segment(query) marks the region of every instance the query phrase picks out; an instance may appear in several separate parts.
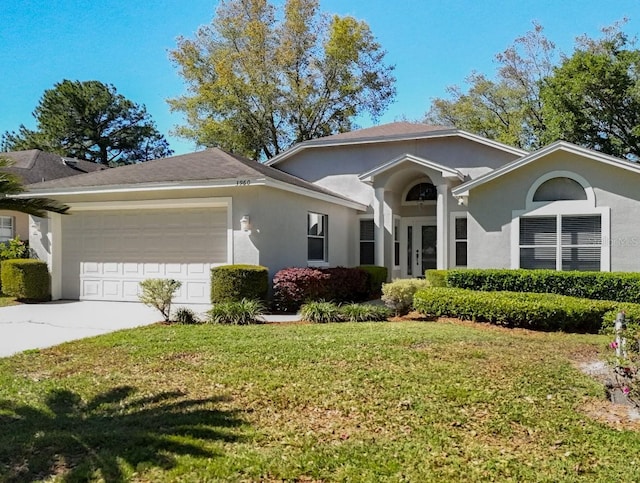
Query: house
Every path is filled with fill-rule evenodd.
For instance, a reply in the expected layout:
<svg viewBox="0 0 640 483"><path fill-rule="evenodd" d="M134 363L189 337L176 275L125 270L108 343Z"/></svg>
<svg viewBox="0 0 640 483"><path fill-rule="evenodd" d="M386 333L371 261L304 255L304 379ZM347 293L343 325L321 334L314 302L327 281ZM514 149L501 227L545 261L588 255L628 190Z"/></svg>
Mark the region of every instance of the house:
<svg viewBox="0 0 640 483"><path fill-rule="evenodd" d="M25 185L106 169L105 167L91 162L70 158L65 158L53 153L46 152L36 149L31 150L4 152L0 153L0 158L5 158L11 161L12 165L1 170L14 175ZM29 240L29 215L14 211L0 210L0 242L5 242L17 236L24 240Z"/></svg>
<svg viewBox="0 0 640 483"><path fill-rule="evenodd" d="M420 276L429 268L477 267L482 268L551 268L561 270L640 270L640 227L633 219L640 206L640 165L559 141L532 154L461 130L399 122L303 142L262 164L214 149L30 185L29 196L46 196L70 205L70 215L54 215L38 222L40 232L31 238L31 246L51 265L53 298L112 300L136 300L139 280L161 277L183 280L179 302L209 302L209 269L217 264L242 263L266 265L272 274L287 266L386 265L391 278Z"/></svg>

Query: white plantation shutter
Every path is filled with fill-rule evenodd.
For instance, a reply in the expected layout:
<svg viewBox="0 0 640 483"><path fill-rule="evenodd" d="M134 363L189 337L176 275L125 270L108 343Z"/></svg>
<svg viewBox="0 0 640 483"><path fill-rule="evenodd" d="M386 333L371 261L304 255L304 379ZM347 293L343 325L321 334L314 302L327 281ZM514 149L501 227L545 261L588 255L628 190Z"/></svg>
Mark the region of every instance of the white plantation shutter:
<svg viewBox="0 0 640 483"><path fill-rule="evenodd" d="M520 267L528 269L556 269L557 265L557 217L525 217L520 219Z"/></svg>
<svg viewBox="0 0 640 483"><path fill-rule="evenodd" d="M520 217L520 267L528 269L557 269L566 270L597 271L601 270L602 236L602 223L600 215L564 215L560 216L534 217Z"/></svg>
<svg viewBox="0 0 640 483"><path fill-rule="evenodd" d="M599 271L601 266L601 247L602 243L601 228L601 217L599 216L563 216L561 220L562 228L561 245L562 243L562 270L566 270Z"/></svg>

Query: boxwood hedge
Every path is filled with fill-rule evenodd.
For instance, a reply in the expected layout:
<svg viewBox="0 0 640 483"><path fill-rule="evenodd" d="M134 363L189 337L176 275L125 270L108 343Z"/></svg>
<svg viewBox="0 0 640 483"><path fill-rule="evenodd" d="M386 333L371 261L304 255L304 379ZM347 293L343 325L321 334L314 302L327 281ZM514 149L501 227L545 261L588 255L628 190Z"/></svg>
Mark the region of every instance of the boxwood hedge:
<svg viewBox="0 0 640 483"><path fill-rule="evenodd" d="M447 287L486 291L500 291L550 293L597 300L610 300L624 302L640 303L640 273L610 272L586 272L543 270L462 269L464 270L449 270L445 276Z"/></svg>
<svg viewBox="0 0 640 483"><path fill-rule="evenodd" d="M268 275L268 270L265 266L237 264L235 265L228 265L218 266L211 269L211 303L214 304L222 302L233 302L240 301L244 299L265 301L267 297L269 284Z"/></svg>
<svg viewBox="0 0 640 483"><path fill-rule="evenodd" d="M21 301L30 302L36 302L47 301L51 299L51 281L46 262L33 259L11 259L2 262L0 275L2 282L2 289L4 294L15 297Z"/></svg>
<svg viewBox="0 0 640 483"><path fill-rule="evenodd" d="M414 309L428 316L448 316L469 320L489 322L498 325L548 331L584 332L593 333L598 332L602 326L604 317L615 319L615 315L621 308L632 309L640 315L640 305L632 304L622 304L610 301L592 300L554 294L549 294L514 292L487 292L453 288L432 287L417 292L414 297Z"/></svg>

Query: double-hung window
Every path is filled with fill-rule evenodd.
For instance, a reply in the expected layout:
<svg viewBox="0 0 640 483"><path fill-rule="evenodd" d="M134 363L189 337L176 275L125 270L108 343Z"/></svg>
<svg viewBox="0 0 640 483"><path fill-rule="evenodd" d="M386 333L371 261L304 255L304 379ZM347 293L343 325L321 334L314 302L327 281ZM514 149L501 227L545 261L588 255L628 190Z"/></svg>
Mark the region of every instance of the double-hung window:
<svg viewBox="0 0 640 483"><path fill-rule="evenodd" d="M0 242L8 241L14 238L14 218L11 216L0 216Z"/></svg>
<svg viewBox="0 0 640 483"><path fill-rule="evenodd" d="M601 271L602 237L602 224L601 215L565 215L559 214L550 216L521 217L519 231L520 268L535 269L594 271Z"/></svg>
<svg viewBox="0 0 640 483"><path fill-rule="evenodd" d="M328 216L320 213L308 212L308 230L307 234L308 240L308 261L313 262L328 262Z"/></svg>
<svg viewBox="0 0 640 483"><path fill-rule="evenodd" d="M359 251L359 265L373 265L375 262L375 227L373 219L360 219Z"/></svg>
<svg viewBox="0 0 640 483"><path fill-rule="evenodd" d="M455 267L467 267L467 220L466 216L455 218L455 224L454 228L455 232Z"/></svg>

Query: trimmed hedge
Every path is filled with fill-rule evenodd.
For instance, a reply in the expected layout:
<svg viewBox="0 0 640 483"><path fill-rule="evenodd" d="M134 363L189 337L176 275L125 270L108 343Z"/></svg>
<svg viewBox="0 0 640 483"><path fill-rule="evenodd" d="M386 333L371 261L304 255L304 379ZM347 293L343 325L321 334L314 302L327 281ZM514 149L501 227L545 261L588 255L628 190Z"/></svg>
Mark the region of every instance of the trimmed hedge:
<svg viewBox="0 0 640 483"><path fill-rule="evenodd" d="M264 266L236 264L238 265L222 265L211 269L211 303L214 304L222 302L239 301L244 299L265 301L267 297L269 284L268 275L268 269Z"/></svg>
<svg viewBox="0 0 640 483"><path fill-rule="evenodd" d="M447 274L447 270L438 270L432 269L430 270L426 270L425 275L425 279L431 287L446 287L447 285L446 278Z"/></svg>
<svg viewBox="0 0 640 483"><path fill-rule="evenodd" d="M361 265L356 268L365 271L368 275L368 297L373 298L378 297L381 293L383 283L387 282L388 272L387 268L383 266L369 265Z"/></svg>
<svg viewBox="0 0 640 483"><path fill-rule="evenodd" d="M447 316L470 320L488 322L508 327L518 327L536 330L597 333L602 326L603 318L619 311L623 305L610 301L591 300L553 294L510 292L491 292L475 291L456 288L427 288L416 293L414 300L414 308L426 316ZM636 306L636 307L640 314L640 306Z"/></svg>
<svg viewBox="0 0 640 483"><path fill-rule="evenodd" d="M584 272L544 270L471 269L449 270L445 276L447 285L451 287L485 291L500 291L550 293L597 300L609 300L624 302L640 303L640 273L612 272Z"/></svg>
<svg viewBox="0 0 640 483"><path fill-rule="evenodd" d="M3 261L0 271L3 293L6 295L15 297L19 300L27 302L36 302L47 301L51 299L51 281L46 262L33 259L12 259Z"/></svg>

